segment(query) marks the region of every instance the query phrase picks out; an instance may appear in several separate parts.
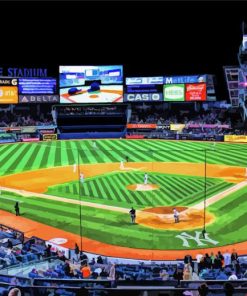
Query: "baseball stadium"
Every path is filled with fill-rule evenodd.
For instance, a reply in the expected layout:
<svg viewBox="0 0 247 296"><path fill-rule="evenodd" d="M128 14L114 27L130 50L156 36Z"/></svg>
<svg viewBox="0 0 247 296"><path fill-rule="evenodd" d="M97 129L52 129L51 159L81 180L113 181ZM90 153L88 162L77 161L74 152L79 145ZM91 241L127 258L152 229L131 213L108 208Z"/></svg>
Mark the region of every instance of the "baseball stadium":
<svg viewBox="0 0 247 296"><path fill-rule="evenodd" d="M246 296L247 290L247 55L247 25L240 17L246 10L232 7L230 16L225 9L216 14L212 5L208 13L199 6L195 11L184 5L180 20L176 4L164 6L145 4L127 9L123 19L118 18L125 5L109 9L111 4L95 5L60 5L53 15L48 8L38 21L37 12L43 10L40 4L34 8L27 6L28 27L20 29L25 20L24 14L15 30L1 30L2 50L11 48L10 36L24 49L27 57L14 55L0 63L0 296L209 296ZM2 18L11 11L11 22L15 22L14 6L5 12L1 3ZM50 22L60 25L56 30L44 26ZM132 65L126 56L128 52L135 59ZM216 36L217 42L213 44L211 36ZM198 35L195 31L195 27L201 28ZM114 52L119 56L114 60L112 56ZM237 51L235 59L229 57ZM36 31L36 22L41 29ZM48 47L48 36L52 36Z"/></svg>

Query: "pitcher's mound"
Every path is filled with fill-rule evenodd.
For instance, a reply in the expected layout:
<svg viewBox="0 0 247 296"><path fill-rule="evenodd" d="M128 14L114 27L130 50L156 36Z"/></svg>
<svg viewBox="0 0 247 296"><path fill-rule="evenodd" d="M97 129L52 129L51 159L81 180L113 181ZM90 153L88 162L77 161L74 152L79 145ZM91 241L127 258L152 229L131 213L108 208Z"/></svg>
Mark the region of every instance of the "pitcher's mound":
<svg viewBox="0 0 247 296"><path fill-rule="evenodd" d="M133 185L129 185L126 187L128 190L137 191L148 191L155 190L159 189L159 185L153 184L131 184Z"/></svg>
<svg viewBox="0 0 247 296"><path fill-rule="evenodd" d="M141 212L137 214L136 222L141 225L144 226L156 229L173 230L179 230L179 231L183 230L198 229L203 228L204 222L204 214L203 210L199 210L191 208L183 207L176 207L176 208L180 214L179 217L181 222L175 223L173 215L173 207L162 207L150 208L142 210ZM215 217L212 213L206 212L205 221L206 225L211 224L215 219Z"/></svg>

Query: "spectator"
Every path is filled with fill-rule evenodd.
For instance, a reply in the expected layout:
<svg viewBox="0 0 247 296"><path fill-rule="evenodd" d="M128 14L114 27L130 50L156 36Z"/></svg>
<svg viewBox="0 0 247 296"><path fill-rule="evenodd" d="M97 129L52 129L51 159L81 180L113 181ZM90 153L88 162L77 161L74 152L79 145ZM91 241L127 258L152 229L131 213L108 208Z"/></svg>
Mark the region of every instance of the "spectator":
<svg viewBox="0 0 247 296"><path fill-rule="evenodd" d="M224 284L224 291L226 296L232 296L234 292L234 288L232 284L227 282L225 283Z"/></svg>
<svg viewBox="0 0 247 296"><path fill-rule="evenodd" d="M81 273L83 278L89 278L91 275L91 270L87 263L83 263L85 264L81 265Z"/></svg>
<svg viewBox="0 0 247 296"><path fill-rule="evenodd" d="M202 284L201 285L198 289L199 294L200 296L204 296L208 295L209 291L208 286L204 283Z"/></svg>

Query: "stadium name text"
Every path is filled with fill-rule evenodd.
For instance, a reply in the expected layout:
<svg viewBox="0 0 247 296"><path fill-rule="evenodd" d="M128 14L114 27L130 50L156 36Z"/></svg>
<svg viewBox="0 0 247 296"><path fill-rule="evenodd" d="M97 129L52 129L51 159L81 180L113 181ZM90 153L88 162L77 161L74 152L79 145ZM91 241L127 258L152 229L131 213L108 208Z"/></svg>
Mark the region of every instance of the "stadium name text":
<svg viewBox="0 0 247 296"><path fill-rule="evenodd" d="M0 76L17 77L48 77L47 72L48 72L46 68L8 68L6 69L2 67L0 67Z"/></svg>

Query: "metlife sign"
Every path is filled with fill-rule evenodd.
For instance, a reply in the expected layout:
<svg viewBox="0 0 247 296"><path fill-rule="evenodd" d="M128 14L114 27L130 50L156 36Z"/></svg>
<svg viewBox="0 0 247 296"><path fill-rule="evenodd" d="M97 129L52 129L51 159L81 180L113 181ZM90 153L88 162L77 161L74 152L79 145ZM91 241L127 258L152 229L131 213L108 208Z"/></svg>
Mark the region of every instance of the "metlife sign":
<svg viewBox="0 0 247 296"><path fill-rule="evenodd" d="M124 101L127 102L135 102L150 101L148 102L155 101L163 101L163 98L162 93L129 93L124 95Z"/></svg>
<svg viewBox="0 0 247 296"><path fill-rule="evenodd" d="M191 76L168 76L164 77L164 84L179 84L196 83L206 83L207 81L207 75L193 75Z"/></svg>
<svg viewBox="0 0 247 296"><path fill-rule="evenodd" d="M164 85L163 89L164 93L164 101L176 102L183 101L184 101L185 97L185 88L184 84L173 84L171 85Z"/></svg>

